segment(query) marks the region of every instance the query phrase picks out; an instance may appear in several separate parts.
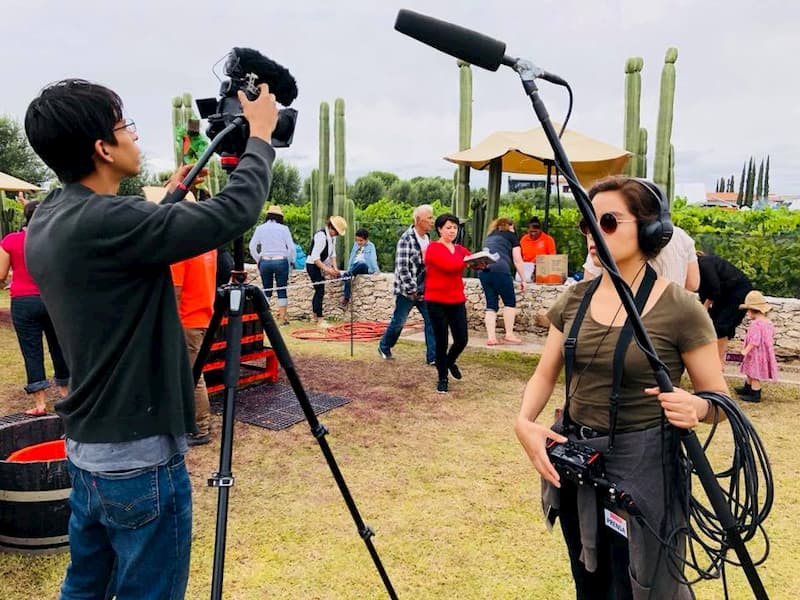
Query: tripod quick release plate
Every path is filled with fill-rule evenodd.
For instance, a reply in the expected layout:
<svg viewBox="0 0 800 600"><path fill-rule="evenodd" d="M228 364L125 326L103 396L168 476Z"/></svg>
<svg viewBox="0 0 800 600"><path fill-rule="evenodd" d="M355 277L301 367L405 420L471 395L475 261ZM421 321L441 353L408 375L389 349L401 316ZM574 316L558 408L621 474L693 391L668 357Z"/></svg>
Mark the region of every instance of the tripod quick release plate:
<svg viewBox="0 0 800 600"><path fill-rule="evenodd" d="M208 480L208 487L233 487L234 483L234 476L222 476L218 473L214 473Z"/></svg>
<svg viewBox="0 0 800 600"><path fill-rule="evenodd" d="M604 470L602 453L596 449L590 446L569 441L565 443L559 443L551 439L546 446L548 457L560 476L579 485L592 484L595 479L604 479Z"/></svg>

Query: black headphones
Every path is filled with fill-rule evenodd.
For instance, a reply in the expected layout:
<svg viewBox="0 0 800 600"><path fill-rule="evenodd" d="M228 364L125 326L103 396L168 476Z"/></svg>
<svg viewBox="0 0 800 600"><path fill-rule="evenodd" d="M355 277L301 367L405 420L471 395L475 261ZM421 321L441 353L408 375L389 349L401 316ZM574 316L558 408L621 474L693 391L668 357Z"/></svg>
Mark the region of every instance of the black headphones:
<svg viewBox="0 0 800 600"><path fill-rule="evenodd" d="M630 177L630 179L636 181L644 187L656 203L658 210L658 216L655 221L647 223L638 222L638 238L640 249L646 254L659 251L665 247L672 237L674 229L666 197L660 188L653 182L647 179Z"/></svg>

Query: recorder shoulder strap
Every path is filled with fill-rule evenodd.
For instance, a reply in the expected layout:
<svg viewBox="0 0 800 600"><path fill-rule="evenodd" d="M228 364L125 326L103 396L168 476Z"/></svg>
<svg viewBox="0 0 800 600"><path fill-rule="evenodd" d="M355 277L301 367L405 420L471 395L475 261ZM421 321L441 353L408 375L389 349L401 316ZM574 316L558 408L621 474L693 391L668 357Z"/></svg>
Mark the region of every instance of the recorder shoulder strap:
<svg viewBox="0 0 800 600"><path fill-rule="evenodd" d="M565 401L563 410L562 421L565 433L569 431L573 424L569 416L569 401L572 394L571 387L572 372L574 367L578 333L592 297L600 283L601 277L598 276L590 283L585 292L577 311L568 335L564 342L565 397Z"/></svg>
<svg viewBox="0 0 800 600"><path fill-rule="evenodd" d="M609 450L613 449L617 421L619 400L619 391L621 386L624 369L624 360L633 335L633 327L628 317L626 319L617 342L613 359L612 389L609 401ZM641 315L657 278L657 274L651 266L647 264L643 279L634 300L638 314Z"/></svg>

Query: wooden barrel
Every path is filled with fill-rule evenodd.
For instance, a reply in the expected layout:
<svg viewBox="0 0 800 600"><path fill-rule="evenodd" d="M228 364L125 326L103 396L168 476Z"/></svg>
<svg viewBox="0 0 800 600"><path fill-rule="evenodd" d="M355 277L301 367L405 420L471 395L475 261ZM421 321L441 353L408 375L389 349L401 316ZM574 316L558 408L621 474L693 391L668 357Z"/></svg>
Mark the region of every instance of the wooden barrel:
<svg viewBox="0 0 800 600"><path fill-rule="evenodd" d="M23 415L11 415L0 419L0 497L0 551L28 554L56 553L68 550L68 525L70 514L68 500L71 488L66 459L40 460L21 462L7 460L12 453L32 445L59 439L63 434L63 424L57 415L34 418Z"/></svg>

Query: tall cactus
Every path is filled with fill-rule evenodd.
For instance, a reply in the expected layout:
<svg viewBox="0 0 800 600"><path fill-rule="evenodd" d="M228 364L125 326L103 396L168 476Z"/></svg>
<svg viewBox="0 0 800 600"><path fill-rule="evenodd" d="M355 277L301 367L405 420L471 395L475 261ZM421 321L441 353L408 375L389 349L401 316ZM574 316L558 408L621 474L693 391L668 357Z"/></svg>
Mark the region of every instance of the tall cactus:
<svg viewBox="0 0 800 600"><path fill-rule="evenodd" d="M671 148L671 136L673 120L673 110L676 78L675 63L679 54L676 48L669 47L666 52L662 72L657 130L655 149L654 169L653 180L665 191L670 206L673 198L669 191L674 188L674 163L670 160Z"/></svg>
<svg viewBox="0 0 800 600"><path fill-rule="evenodd" d="M323 101L320 105L319 122L319 154L317 196L312 198L311 215L311 229L312 233L323 227L326 220L330 214L329 207L329 173L330 151L329 104Z"/></svg>
<svg viewBox="0 0 800 600"><path fill-rule="evenodd" d="M6 207L6 196L4 191L0 189L0 239L13 232L13 209Z"/></svg>
<svg viewBox="0 0 800 600"><path fill-rule="evenodd" d="M468 149L471 145L472 121L472 74L470 64L459 60L457 64L459 68L460 90L459 133L459 152ZM470 203L469 199L470 189L469 185L470 175L470 167L466 165L459 165L456 170L456 182L454 200L451 211L457 216L465 219L468 215Z"/></svg>
<svg viewBox="0 0 800 600"><path fill-rule="evenodd" d="M347 265L349 258L349 253L354 240L354 231L353 222L344 215L347 209L345 167L346 163L345 144L345 107L343 98L336 98L334 105L334 175L333 186L334 190L333 201L333 214L343 216L348 222L348 227L345 235L337 239L337 256L341 256Z"/></svg>
<svg viewBox="0 0 800 600"><path fill-rule="evenodd" d="M208 163L208 167L209 173L206 182L209 192L212 196L216 196L220 192L227 182L227 173L222 168L218 158L214 157Z"/></svg>
<svg viewBox="0 0 800 600"><path fill-rule="evenodd" d="M175 150L176 168L184 165L182 144L177 139L180 132L181 139L186 130L189 118L197 118L194 113L192 107L192 96L188 93L184 93L183 95L172 98L172 109L173 141Z"/></svg>
<svg viewBox="0 0 800 600"><path fill-rule="evenodd" d="M646 131L640 127L641 73L644 62L642 57L631 57L626 61L625 70L625 106L624 129L624 148L633 154L625 169L625 174L631 176L641 176L642 165L646 171ZM645 141L644 149L642 147L642 131L644 131Z"/></svg>
<svg viewBox="0 0 800 600"><path fill-rule="evenodd" d="M483 219L483 226L480 233L480 239L473 241L476 251L482 249L486 233L486 229L491 222L498 217L500 201L500 193L502 177L502 158L496 158L491 161L489 171L486 207Z"/></svg>
<svg viewBox="0 0 800 600"><path fill-rule="evenodd" d="M634 176L645 178L647 177L647 152L648 136L646 128L640 128L639 133L639 150L636 156L637 164L637 170Z"/></svg>

